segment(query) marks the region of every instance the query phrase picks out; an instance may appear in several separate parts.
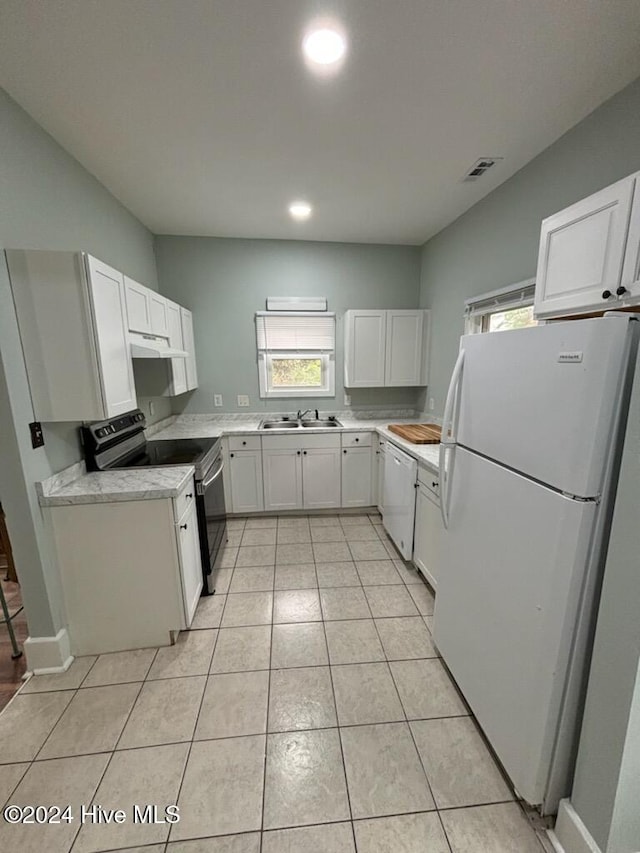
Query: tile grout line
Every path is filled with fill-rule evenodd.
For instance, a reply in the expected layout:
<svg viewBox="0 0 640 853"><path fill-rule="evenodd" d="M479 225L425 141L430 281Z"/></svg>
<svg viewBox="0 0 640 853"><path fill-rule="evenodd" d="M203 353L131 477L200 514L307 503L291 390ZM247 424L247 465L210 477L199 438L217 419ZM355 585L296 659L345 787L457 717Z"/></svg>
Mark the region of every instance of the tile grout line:
<svg viewBox="0 0 640 853"><path fill-rule="evenodd" d="M331 660L329 647L324 620L322 620L322 628L329 667L329 675L336 718L337 735L340 751L345 788L349 813L349 819L354 846L354 848L357 852L357 845L353 820L353 811L351 803L351 796L349 788L344 751L341 735L340 722L331 665Z"/></svg>
<svg viewBox="0 0 640 853"><path fill-rule="evenodd" d="M200 700L193 729L191 740L187 742L181 742L189 744L175 799L175 805L178 804L191 754L195 740L194 740L208 685L212 663L219 636L219 628L216 633L206 673L204 673L205 677L204 688ZM165 850L167 852L174 824L172 824L169 828L165 842ZM227 600L225 596L225 601L223 607L223 614Z"/></svg>
<svg viewBox="0 0 640 853"><path fill-rule="evenodd" d="M269 663L267 691L267 700L265 724L263 771L262 797L259 846L259 853L262 853L264 834L266 793L267 779L267 764L269 744L270 693L271 689L273 649L273 640L275 592L275 585L276 571L274 566L272 601L272 615L270 629ZM279 522L277 520L276 525L276 541Z"/></svg>

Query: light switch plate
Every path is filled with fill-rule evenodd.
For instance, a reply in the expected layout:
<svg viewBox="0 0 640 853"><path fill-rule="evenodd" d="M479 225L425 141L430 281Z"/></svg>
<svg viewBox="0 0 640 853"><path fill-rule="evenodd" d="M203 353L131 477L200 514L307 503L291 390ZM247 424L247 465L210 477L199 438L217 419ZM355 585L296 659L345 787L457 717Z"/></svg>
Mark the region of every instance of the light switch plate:
<svg viewBox="0 0 640 853"><path fill-rule="evenodd" d="M345 393L344 396L344 405L346 406L350 406L351 404L351 395Z"/></svg>
<svg viewBox="0 0 640 853"><path fill-rule="evenodd" d="M150 417L155 415L155 405L153 401L149 401L149 405L148 405Z"/></svg>
<svg viewBox="0 0 640 853"><path fill-rule="evenodd" d="M429 410L433 411L435 407L435 402L433 397L430 397L429 400Z"/></svg>
<svg viewBox="0 0 640 853"><path fill-rule="evenodd" d="M249 396L247 395L238 395L237 398L237 403L238 407L248 407L249 405Z"/></svg>
<svg viewBox="0 0 640 853"><path fill-rule="evenodd" d="M222 407L223 403L223 398L222 394L214 394L214 406L217 407Z"/></svg>

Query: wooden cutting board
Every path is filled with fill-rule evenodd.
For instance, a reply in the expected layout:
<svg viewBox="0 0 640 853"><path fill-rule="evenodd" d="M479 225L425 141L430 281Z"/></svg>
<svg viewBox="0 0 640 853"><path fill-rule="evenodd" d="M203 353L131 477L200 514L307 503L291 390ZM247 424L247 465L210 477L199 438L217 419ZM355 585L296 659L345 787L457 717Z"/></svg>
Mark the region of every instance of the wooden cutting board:
<svg viewBox="0 0 640 853"><path fill-rule="evenodd" d="M391 424L387 427L391 432L395 433L404 439L412 443L419 444L436 444L441 442L441 427L435 424Z"/></svg>

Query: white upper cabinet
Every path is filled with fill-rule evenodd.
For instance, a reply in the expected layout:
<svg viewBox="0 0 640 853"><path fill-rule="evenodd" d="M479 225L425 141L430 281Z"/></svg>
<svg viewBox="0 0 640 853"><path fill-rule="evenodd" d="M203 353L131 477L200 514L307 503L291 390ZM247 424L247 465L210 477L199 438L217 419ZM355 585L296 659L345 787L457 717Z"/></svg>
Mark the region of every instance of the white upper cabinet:
<svg viewBox="0 0 640 853"><path fill-rule="evenodd" d="M421 309L395 309L391 310L350 310L345 313L345 387L372 387L417 386L426 385L429 321L429 312Z"/></svg>
<svg viewBox="0 0 640 853"><path fill-rule="evenodd" d="M128 336L128 326L124 280L121 273L88 255L67 252L7 250L6 256L34 410L35 418L44 422L98 420L117 415L137 407Z"/></svg>
<svg viewBox="0 0 640 853"><path fill-rule="evenodd" d="M425 348L423 339L425 312L421 310L388 310L386 314L386 339L385 386L417 386L425 384L423 365L423 352Z"/></svg>
<svg viewBox="0 0 640 853"><path fill-rule="evenodd" d="M184 349L182 328L181 307L170 300L166 300L168 324L168 335L170 347L182 350ZM184 393L188 390L187 386L186 359L182 357L170 359L169 376L169 387L165 395L174 396Z"/></svg>
<svg viewBox="0 0 640 853"><path fill-rule="evenodd" d="M640 300L640 172L636 176L625 255L622 278L622 285L626 288L626 292L621 295L621 299L631 304L637 304Z"/></svg>
<svg viewBox="0 0 640 853"><path fill-rule="evenodd" d="M125 276L124 279L125 284L128 325L129 330L144 333L151 333L151 324L149 307L148 290L145 286Z"/></svg>
<svg viewBox="0 0 640 853"><path fill-rule="evenodd" d="M535 316L544 317L568 315L615 308L639 295L640 261L640 199L638 195L638 175L632 175L545 219L542 224L536 281Z"/></svg>
<svg viewBox="0 0 640 853"><path fill-rule="evenodd" d="M164 337L168 336L167 300L163 296L126 276L124 276L129 330L141 333L158 335Z"/></svg>
<svg viewBox="0 0 640 853"><path fill-rule="evenodd" d="M381 310L348 310L345 315L345 374L344 381L345 387L376 387L385 385L385 351L386 329L386 312Z"/></svg>
<svg viewBox="0 0 640 853"><path fill-rule="evenodd" d="M152 334L163 337L168 336L168 324L167 299L156 292L152 290L148 290L148 298L150 322L150 330Z"/></svg>
<svg viewBox="0 0 640 853"><path fill-rule="evenodd" d="M99 374L102 387L105 417L112 417L127 412L136 407L137 403L126 318L127 314L124 281L122 274L94 258L87 256L88 280L99 364Z"/></svg>
<svg viewBox="0 0 640 853"><path fill-rule="evenodd" d="M180 308L183 346L189 355L185 358L186 381L186 389L191 390L196 389L198 385L194 340L192 312L184 308Z"/></svg>

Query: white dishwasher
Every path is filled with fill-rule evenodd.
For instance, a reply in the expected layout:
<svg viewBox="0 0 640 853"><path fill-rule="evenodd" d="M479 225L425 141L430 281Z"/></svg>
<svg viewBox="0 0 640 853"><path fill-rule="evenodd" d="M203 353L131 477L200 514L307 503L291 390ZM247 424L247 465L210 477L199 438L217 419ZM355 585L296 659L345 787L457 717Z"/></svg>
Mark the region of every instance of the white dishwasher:
<svg viewBox="0 0 640 853"><path fill-rule="evenodd" d="M383 525L405 560L410 560L412 556L416 499L415 488L418 462L389 441L386 445L384 476L384 504Z"/></svg>

